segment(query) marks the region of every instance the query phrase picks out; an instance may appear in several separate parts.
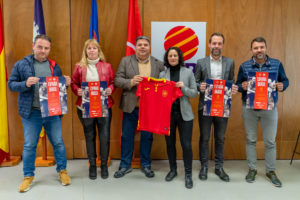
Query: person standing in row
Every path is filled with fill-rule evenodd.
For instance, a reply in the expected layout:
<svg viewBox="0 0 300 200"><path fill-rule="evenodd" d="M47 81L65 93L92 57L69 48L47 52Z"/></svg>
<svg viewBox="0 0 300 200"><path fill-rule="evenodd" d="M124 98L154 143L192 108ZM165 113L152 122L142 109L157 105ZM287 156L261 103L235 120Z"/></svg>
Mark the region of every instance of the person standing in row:
<svg viewBox="0 0 300 200"><path fill-rule="evenodd" d="M112 115L112 111L111 108L113 104L113 100L111 95L114 90L114 73L111 64L105 62L105 58L103 53L98 42L94 39L90 39L85 42L80 62L76 64L72 77L71 88L74 93L78 98L76 103L77 107L77 113L81 123L83 125L86 142L86 148L90 166L89 167L89 178L93 180L97 178L96 157L97 159L96 148L96 137L97 135L96 126L99 134L100 146L101 172L101 176L104 180L108 177L108 173L107 162L109 154L110 144L110 127ZM108 117L83 118L82 97L83 91L81 87L82 82L94 82L97 81L103 81L107 82L107 87L104 94L108 96Z"/></svg>
<svg viewBox="0 0 300 200"><path fill-rule="evenodd" d="M267 49L266 40L262 37L256 37L251 42L251 48L252 58L242 63L239 69L237 80L238 89L242 94L242 99L243 103L242 108L242 115L246 132L246 152L249 170L249 171L245 178L247 182L251 183L255 181L255 177L257 173L256 159L256 150L257 132L258 122L260 122L262 129L265 148L266 172L266 177L277 187L281 187L282 183L281 182L275 173L276 151L276 139L278 115L276 106L278 99L278 91L283 92L289 86L289 82L282 64L279 60L272 58L267 55ZM246 104L248 84L248 76L249 72L265 72L276 73L276 88L274 102L274 109L270 110L252 109L247 109Z"/></svg>
<svg viewBox="0 0 300 200"><path fill-rule="evenodd" d="M185 184L186 188L193 188L192 173L192 162L193 156L191 143L192 139L193 121L194 117L191 105L189 99L191 97L196 97L198 92L193 72L189 69L185 67L184 62L183 54L181 50L177 47L170 47L166 52L164 56L164 62L167 69L160 73L160 78L164 78L168 80L176 82L176 87L181 88L183 95L181 98L176 100L172 105L171 112L170 135L165 137L166 142L167 146L167 151L170 168L169 172L165 178L166 181L172 181L177 175L176 150L176 128L178 127L181 145L182 147L185 172Z"/></svg>
<svg viewBox="0 0 300 200"><path fill-rule="evenodd" d="M61 116L51 116L43 118L41 114L39 92L38 82L40 77L62 76L62 71L56 62L48 58L51 48L51 40L49 36L45 35L37 35L34 40L33 45L33 54L25 57L25 58L15 63L8 81L8 86L11 91L18 92L18 110L21 117L24 131L23 163L23 167L24 179L19 188L19 192L25 192L29 190L34 178L36 151L37 146L41 130L43 126L50 142L53 147L55 160L57 165L56 170L59 174L62 185L69 185L71 181L66 169L67 162L65 146L62 137L62 131ZM64 76L66 80L66 86L70 85L71 80L69 76Z"/></svg>
<svg viewBox="0 0 300 200"><path fill-rule="evenodd" d="M211 125L214 124L215 152L215 173L222 181L229 182L230 178L224 170L223 168L224 156L224 144L225 134L227 126L228 118L224 117L220 117L206 116L203 115L204 101L204 95L206 87L206 79L211 79L234 80L234 63L233 59L226 57L222 56L222 49L223 49L225 40L223 34L219 33L213 33L210 37L208 46L210 50L210 56L204 58L197 61L195 77L197 85L198 91L200 92L198 112L198 117L200 130L199 153L200 160L201 164L201 169L199 175L200 180L207 180L208 166L209 145L209 141L211 129ZM235 94L237 91L237 86L233 84L232 89L232 94Z"/></svg>
<svg viewBox="0 0 300 200"><path fill-rule="evenodd" d="M134 55L123 57L116 73L115 82L115 86L123 89L121 97L120 108L123 112L121 144L121 160L119 170L115 172L114 177L119 178L132 171L131 164L134 147L134 140L135 130L137 126L139 109L138 104L138 99L136 93L138 84L144 79L141 77L151 77L158 78L160 73L164 68L162 62L150 55L150 39L145 36L138 36L135 44L136 52ZM154 177L154 173L151 168L151 160L150 156L153 138L152 133L145 131L141 131L140 148L140 155L142 168L142 172L149 178Z"/></svg>

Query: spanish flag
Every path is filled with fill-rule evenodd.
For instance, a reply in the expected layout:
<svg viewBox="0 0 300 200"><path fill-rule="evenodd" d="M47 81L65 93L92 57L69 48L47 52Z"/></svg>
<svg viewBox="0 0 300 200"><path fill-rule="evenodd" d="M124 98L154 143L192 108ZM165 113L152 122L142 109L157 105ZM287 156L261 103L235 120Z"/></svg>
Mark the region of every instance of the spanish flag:
<svg viewBox="0 0 300 200"><path fill-rule="evenodd" d="M6 86L7 78L5 62L4 43L4 33L3 29L2 12L0 7L0 60L0 110L1 108L0 115L0 164L2 163L4 159L8 158L9 154L8 133L8 126L7 107L7 99Z"/></svg>

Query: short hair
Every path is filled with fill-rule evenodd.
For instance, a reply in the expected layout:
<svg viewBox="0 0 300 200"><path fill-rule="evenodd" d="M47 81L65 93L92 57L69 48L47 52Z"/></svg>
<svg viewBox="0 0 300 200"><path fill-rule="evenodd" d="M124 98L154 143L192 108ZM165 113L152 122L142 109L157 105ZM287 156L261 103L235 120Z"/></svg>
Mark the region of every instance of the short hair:
<svg viewBox="0 0 300 200"><path fill-rule="evenodd" d="M51 38L48 36L44 34L41 34L37 35L34 39L34 43L33 41L34 45L38 39L43 39L48 41L49 43L50 41L50 45L52 43Z"/></svg>
<svg viewBox="0 0 300 200"><path fill-rule="evenodd" d="M256 42L260 42L261 44L261 42L265 43L266 47L267 45L266 40L262 37L258 37L254 38L251 42L251 44L250 48L252 48L253 43Z"/></svg>
<svg viewBox="0 0 300 200"><path fill-rule="evenodd" d="M148 41L148 42L150 46L150 41L149 37L142 35L143 36L139 36L136 38L135 45L136 45L138 41L139 40L143 39Z"/></svg>
<svg viewBox="0 0 300 200"><path fill-rule="evenodd" d="M211 43L212 39L212 37L217 36L222 37L223 41L223 45L225 42L225 38L223 34L218 32L214 32L213 35L212 33L209 39L209 43Z"/></svg>
<svg viewBox="0 0 300 200"><path fill-rule="evenodd" d="M88 66L87 55L86 51L89 45L92 44L96 46L98 50L99 55L98 55L100 59L100 60L105 62L106 60L103 52L100 46L100 45L96 39L89 39L85 41L82 53L82 57L79 63L81 64L79 65L86 67Z"/></svg>
<svg viewBox="0 0 300 200"><path fill-rule="evenodd" d="M171 67L171 66L168 61L168 54L170 50L175 50L177 52L179 60L178 59L178 63L180 66L184 66L184 59L182 51L181 52L180 48L176 47L173 46L173 47L168 48L164 55L164 63L166 67Z"/></svg>

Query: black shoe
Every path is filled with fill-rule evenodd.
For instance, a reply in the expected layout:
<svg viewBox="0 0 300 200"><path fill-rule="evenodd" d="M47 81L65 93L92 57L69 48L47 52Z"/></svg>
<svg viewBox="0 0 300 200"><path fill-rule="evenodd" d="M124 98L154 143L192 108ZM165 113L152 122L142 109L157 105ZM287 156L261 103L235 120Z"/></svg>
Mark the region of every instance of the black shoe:
<svg viewBox="0 0 300 200"><path fill-rule="evenodd" d="M177 175L177 171L175 170L170 170L166 177L165 178L166 182L167 180L168 182L173 180Z"/></svg>
<svg viewBox="0 0 300 200"><path fill-rule="evenodd" d="M257 170L251 169L249 169L249 171L245 178L248 183L251 183L255 181L255 177L257 173Z"/></svg>
<svg viewBox="0 0 300 200"><path fill-rule="evenodd" d="M268 171L270 172L266 173L266 177L271 181L274 186L278 187L282 187L282 183L281 182L276 175L274 171Z"/></svg>
<svg viewBox="0 0 300 200"><path fill-rule="evenodd" d="M118 171L115 172L114 177L116 178L120 178L124 176L126 174L131 172L132 170L132 168L131 167L125 168L120 167Z"/></svg>
<svg viewBox="0 0 300 200"><path fill-rule="evenodd" d="M189 189L191 189L193 187L192 174L186 174L185 177L185 187Z"/></svg>
<svg viewBox="0 0 300 200"><path fill-rule="evenodd" d="M104 179L108 178L109 174L108 173L108 169L106 165L102 166L101 167L101 178Z"/></svg>
<svg viewBox="0 0 300 200"><path fill-rule="evenodd" d="M202 166L199 174L199 179L202 180L207 180L208 167L204 166L203 168Z"/></svg>
<svg viewBox="0 0 300 200"><path fill-rule="evenodd" d="M96 165L90 165L89 168L89 178L93 180L95 180L97 177L97 169Z"/></svg>
<svg viewBox="0 0 300 200"><path fill-rule="evenodd" d="M154 177L155 174L154 173L151 169L151 167L142 167L142 172L144 173L146 177L150 178Z"/></svg>
<svg viewBox="0 0 300 200"><path fill-rule="evenodd" d="M218 177L219 176L220 179L226 182L230 182L228 181L230 180L228 175L226 173L223 168L219 168L217 169L216 167L215 172L215 173Z"/></svg>

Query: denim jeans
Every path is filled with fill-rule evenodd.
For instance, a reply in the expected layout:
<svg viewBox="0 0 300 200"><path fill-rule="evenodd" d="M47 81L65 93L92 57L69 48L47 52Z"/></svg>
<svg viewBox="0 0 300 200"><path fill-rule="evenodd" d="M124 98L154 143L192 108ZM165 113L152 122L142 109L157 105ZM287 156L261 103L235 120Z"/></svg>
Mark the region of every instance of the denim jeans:
<svg viewBox="0 0 300 200"><path fill-rule="evenodd" d="M80 120L83 126L85 136L87 153L90 164L96 164L97 153L96 152L96 139L97 133L96 128L97 126L100 144L100 151L101 165L103 166L107 166L107 162L109 153L110 145L110 125L112 114L111 107L109 110L109 116L107 117L91 118L82 118L82 112L81 110L77 108L77 113Z"/></svg>
<svg viewBox="0 0 300 200"><path fill-rule="evenodd" d="M167 146L167 151L170 168L171 170L175 170L177 169L176 156L176 127L178 126L180 140L182 148L184 165L186 174L191 174L192 172L192 161L193 157L192 146L191 142L192 140L193 120L188 121L184 121L182 118L181 112L176 112L172 111L171 114L170 131L170 135L165 137L166 142Z"/></svg>
<svg viewBox="0 0 300 200"><path fill-rule="evenodd" d="M132 113L123 112L122 128L121 145L121 158L120 167L123 168L127 168L131 166L131 164L134 148L134 139L135 131L137 126L139 109L135 108ZM153 136L151 132L144 131L140 131L141 136L140 139L140 159L142 167L150 167L151 165L151 160L150 156L153 139Z"/></svg>
<svg viewBox="0 0 300 200"><path fill-rule="evenodd" d="M257 111L246 108L245 104L243 104L242 111L242 115L246 132L246 150L248 165L249 169L256 169L256 163L257 159L256 154L257 154L256 150L257 132L258 124L259 120L262 128L265 150L266 172L273 171L275 170L276 156L276 142L277 124L278 118L277 107L273 110L263 110Z"/></svg>
<svg viewBox="0 0 300 200"><path fill-rule="evenodd" d="M24 131L24 136L23 159L23 172L25 177L34 176L35 165L36 153L36 149L40 133L43 125L45 130L45 131L51 144L52 144L55 158L57 166L56 169L58 173L61 170L66 169L66 164L67 164L65 147L63 142L61 130L62 130L61 124L61 120L59 116L54 116L43 118L41 116L41 110L32 110L29 118L22 118L22 122Z"/></svg>
<svg viewBox="0 0 300 200"><path fill-rule="evenodd" d="M215 149L215 168L221 168L223 167L224 157L224 147L225 133L226 131L228 118L219 117L203 116L203 110L199 110L198 112L198 116L200 131L199 152L200 156L200 160L202 167L207 167L208 163L209 151L209 142L211 127L212 123L214 126Z"/></svg>

